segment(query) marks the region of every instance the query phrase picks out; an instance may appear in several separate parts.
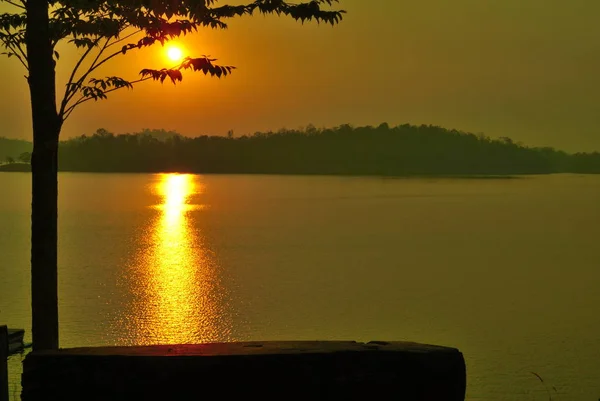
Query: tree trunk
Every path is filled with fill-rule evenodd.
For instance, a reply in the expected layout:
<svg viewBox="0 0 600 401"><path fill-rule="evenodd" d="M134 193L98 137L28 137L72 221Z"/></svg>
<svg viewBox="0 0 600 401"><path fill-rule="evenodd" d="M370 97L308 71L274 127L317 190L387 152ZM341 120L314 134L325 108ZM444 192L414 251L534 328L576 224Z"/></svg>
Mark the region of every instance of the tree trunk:
<svg viewBox="0 0 600 401"><path fill-rule="evenodd" d="M26 4L27 21L26 32L26 42L29 71L28 80L31 98L33 130L32 178L31 255L32 333L34 350L58 349L58 338L57 254L57 204L58 188L57 165L58 141L61 123L57 113L55 89L55 68L49 27L48 2L44 0L28 0Z"/></svg>

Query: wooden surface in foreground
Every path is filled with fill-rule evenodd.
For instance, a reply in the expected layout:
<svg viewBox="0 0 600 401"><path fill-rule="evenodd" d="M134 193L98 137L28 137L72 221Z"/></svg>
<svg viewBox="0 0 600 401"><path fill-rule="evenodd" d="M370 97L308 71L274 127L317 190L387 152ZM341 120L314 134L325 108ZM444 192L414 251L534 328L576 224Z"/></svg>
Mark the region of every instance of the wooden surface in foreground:
<svg viewBox="0 0 600 401"><path fill-rule="evenodd" d="M246 342L187 345L166 345L139 347L102 347L63 349L56 351L34 351L25 358L24 365L22 401L51 400L198 400L213 399L306 400L394 400L418 401L433 400L464 401L466 385L466 370L463 356L457 349L409 342L378 342L364 343L336 341L291 341L287 342Z"/></svg>

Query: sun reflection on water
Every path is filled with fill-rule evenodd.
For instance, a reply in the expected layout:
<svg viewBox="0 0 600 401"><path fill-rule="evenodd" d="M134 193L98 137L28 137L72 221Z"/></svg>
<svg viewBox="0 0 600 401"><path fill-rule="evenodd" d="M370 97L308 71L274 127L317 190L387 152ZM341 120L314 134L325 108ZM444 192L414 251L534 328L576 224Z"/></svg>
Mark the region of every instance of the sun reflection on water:
<svg viewBox="0 0 600 401"><path fill-rule="evenodd" d="M204 206L194 203L203 189L195 175L162 174L152 190L161 202L153 207L159 212L148 237L146 251L141 250L138 259L142 262L136 274L139 278L139 303L135 309L136 319L136 344L156 344L193 343L211 341L222 341L227 332L227 325L224 319L226 307L222 301L223 289L218 277L218 267L204 243L204 239L197 231L191 212L201 210Z"/></svg>

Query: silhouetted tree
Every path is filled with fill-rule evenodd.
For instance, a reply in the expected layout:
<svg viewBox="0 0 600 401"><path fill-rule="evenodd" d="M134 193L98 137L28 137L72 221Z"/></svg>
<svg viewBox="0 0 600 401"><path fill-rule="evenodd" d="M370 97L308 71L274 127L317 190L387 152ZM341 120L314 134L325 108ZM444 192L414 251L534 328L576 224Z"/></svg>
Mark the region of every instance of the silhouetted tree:
<svg viewBox="0 0 600 401"><path fill-rule="evenodd" d="M0 15L0 40L8 56L16 59L26 68L31 100L34 147L32 157L32 247L31 251L32 287L32 325L34 349L56 349L58 345L57 270L57 172L59 133L64 122L78 106L90 100L104 99L111 92L148 79L182 81L182 70L193 70L219 77L229 74L234 67L214 65L215 60L207 57L187 58L175 68L143 69L138 80L127 80L118 76L92 77L95 71L113 58L193 32L202 27L226 28L226 19L255 13L285 15L300 21L315 20L335 24L341 20L342 11L322 10L323 5L331 5L339 0L317 0L292 4L281 0L256 0L240 5L216 5L216 0L0 0L14 7L14 12ZM55 83L55 65L58 60L57 44L65 41L81 49L83 53L71 71L61 100L57 103Z"/></svg>
<svg viewBox="0 0 600 401"><path fill-rule="evenodd" d="M569 172L578 173L593 173L600 174L600 152L593 152L591 153L577 153L573 155L566 161L568 168Z"/></svg>
<svg viewBox="0 0 600 401"><path fill-rule="evenodd" d="M7 156L5 160L6 160L6 163L11 164L15 163L15 159L13 157L9 156Z"/></svg>
<svg viewBox="0 0 600 401"><path fill-rule="evenodd" d="M176 134L164 141L156 139L145 130L136 134L114 135L98 131L91 136L75 138L61 143L60 169L74 171L137 172L253 173L297 174L426 175L495 175L540 174L560 172L600 173L600 155L596 153L569 155L551 148L530 148L502 138L497 139L434 126L415 126L406 124L392 127L384 123L376 127L354 127L347 125L331 128L317 128L311 125L301 130L280 130L276 132L258 132L250 136L244 135L239 137L205 136L190 138Z"/></svg>
<svg viewBox="0 0 600 401"><path fill-rule="evenodd" d="M6 156L10 156L14 158L24 152L31 152L32 148L32 143L25 140L17 139L10 139L0 136L0 160L5 161Z"/></svg>
<svg viewBox="0 0 600 401"><path fill-rule="evenodd" d="M32 156L31 152L24 152L20 154L18 158L22 163L30 163L31 161L31 156Z"/></svg>

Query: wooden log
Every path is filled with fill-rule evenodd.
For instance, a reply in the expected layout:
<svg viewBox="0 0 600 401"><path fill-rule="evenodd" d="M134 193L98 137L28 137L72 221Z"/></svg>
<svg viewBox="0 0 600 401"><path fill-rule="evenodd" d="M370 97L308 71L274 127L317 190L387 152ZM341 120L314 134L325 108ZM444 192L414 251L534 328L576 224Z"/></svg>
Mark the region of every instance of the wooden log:
<svg viewBox="0 0 600 401"><path fill-rule="evenodd" d="M8 354L9 348L8 333L8 329L6 325L2 325L0 328L0 401L9 401L8 374Z"/></svg>
<svg viewBox="0 0 600 401"><path fill-rule="evenodd" d="M141 399L145 401L223 399L299 400L345 400L464 401L466 385L466 371L463 357L458 349L404 342L302 342L248 342L190 345L61 349L56 351L34 351L26 357L24 364L22 401L128 400Z"/></svg>

